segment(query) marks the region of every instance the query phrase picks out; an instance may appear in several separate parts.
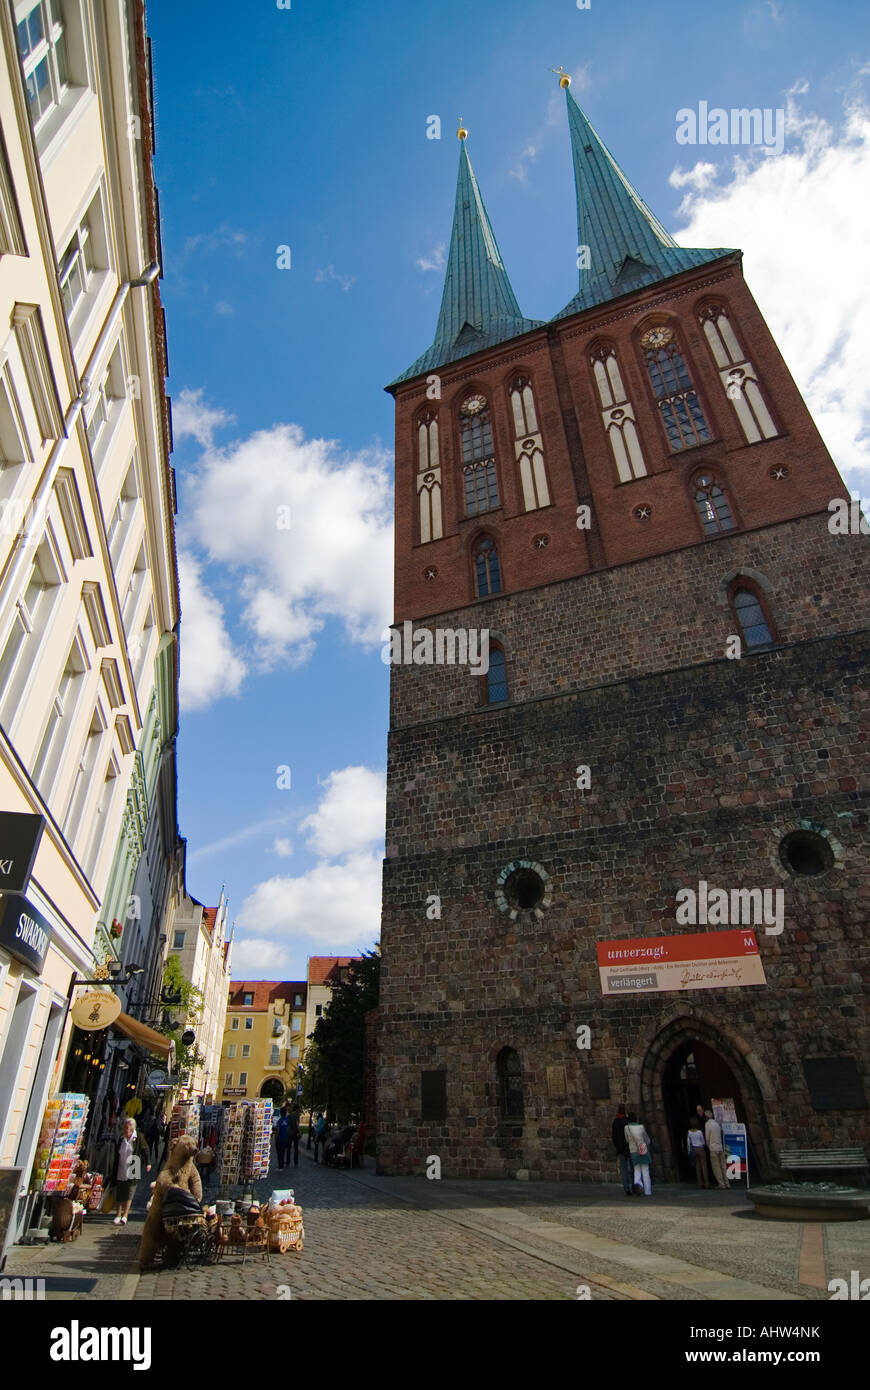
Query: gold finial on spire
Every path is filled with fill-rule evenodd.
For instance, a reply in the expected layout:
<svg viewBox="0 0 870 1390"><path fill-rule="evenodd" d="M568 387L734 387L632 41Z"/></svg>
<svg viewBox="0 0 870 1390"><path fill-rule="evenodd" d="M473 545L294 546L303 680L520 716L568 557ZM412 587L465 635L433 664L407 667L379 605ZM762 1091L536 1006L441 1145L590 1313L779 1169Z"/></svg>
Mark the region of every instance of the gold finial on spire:
<svg viewBox="0 0 870 1390"><path fill-rule="evenodd" d="M463 119L460 115L459 120L459 127L457 133L457 138L461 141L467 139L468 132L463 125Z"/></svg>
<svg viewBox="0 0 870 1390"><path fill-rule="evenodd" d="M560 81L560 87L564 89L570 87L572 79L570 75L564 72L562 65L560 65L558 69L551 69L549 70L559 77Z"/></svg>

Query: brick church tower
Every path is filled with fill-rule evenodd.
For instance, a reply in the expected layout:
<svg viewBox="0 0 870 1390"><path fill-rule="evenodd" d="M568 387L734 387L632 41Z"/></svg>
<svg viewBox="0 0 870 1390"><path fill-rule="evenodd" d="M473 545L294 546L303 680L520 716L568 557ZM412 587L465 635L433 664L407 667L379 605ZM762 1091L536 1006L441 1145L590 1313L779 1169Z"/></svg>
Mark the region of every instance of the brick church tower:
<svg viewBox="0 0 870 1390"><path fill-rule="evenodd" d="M632 187L573 98L564 79L578 203L580 290L550 323L523 318L507 276L461 133L454 226L434 343L389 389L396 399L395 663L392 668L377 1090L379 1170L422 1173L437 1154L443 1175L617 1180L609 1127L618 1100L639 1112L655 1138L658 1179L688 1177L683 1140L694 1105L717 1101L748 1128L752 1176L777 1174L781 1149L855 1145L870 1139L866 931L870 901L867 800L869 551L864 535L832 533L829 503L849 496L742 275L740 251L680 249ZM464 646L489 634L489 671L462 664Z"/></svg>

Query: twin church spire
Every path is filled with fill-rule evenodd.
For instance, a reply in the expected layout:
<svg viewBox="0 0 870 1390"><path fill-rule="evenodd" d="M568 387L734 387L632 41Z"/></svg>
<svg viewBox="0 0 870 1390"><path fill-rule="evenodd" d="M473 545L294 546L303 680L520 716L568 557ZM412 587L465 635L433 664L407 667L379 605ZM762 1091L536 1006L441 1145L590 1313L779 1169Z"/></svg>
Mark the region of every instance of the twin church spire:
<svg viewBox="0 0 870 1390"><path fill-rule="evenodd" d="M732 253L728 250L681 249L637 193L571 94L569 78L559 70L560 84L565 91L577 196L579 291L554 318L560 319ZM460 161L452 232L440 313L432 346L395 380L394 385L541 326L543 322L523 317L501 256L466 149L466 131L460 127Z"/></svg>

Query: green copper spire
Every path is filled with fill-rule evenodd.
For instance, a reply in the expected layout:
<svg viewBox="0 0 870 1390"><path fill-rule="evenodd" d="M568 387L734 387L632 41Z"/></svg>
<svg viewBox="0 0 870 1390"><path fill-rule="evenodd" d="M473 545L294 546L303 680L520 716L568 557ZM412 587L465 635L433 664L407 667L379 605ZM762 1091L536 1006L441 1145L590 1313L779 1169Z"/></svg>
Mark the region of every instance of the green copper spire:
<svg viewBox="0 0 870 1390"><path fill-rule="evenodd" d="M555 318L559 319L732 253L727 250L681 249L636 192L572 96L565 74L560 82L565 90L572 148L578 211L578 263L580 267L580 291ZM588 269L584 264L584 248L588 248Z"/></svg>
<svg viewBox="0 0 870 1390"><path fill-rule="evenodd" d="M441 307L434 341L430 348L396 379L393 385L541 326L540 322L523 318L507 274L466 149L465 131L460 128L461 150L453 226Z"/></svg>

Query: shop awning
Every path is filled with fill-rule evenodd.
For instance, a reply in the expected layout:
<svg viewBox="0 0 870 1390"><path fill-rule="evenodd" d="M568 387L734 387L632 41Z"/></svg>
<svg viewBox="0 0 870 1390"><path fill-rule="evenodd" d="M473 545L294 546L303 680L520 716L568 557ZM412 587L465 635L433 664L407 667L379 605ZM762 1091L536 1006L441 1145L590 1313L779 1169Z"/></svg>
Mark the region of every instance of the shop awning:
<svg viewBox="0 0 870 1390"><path fill-rule="evenodd" d="M121 1012L110 1026L123 1034L150 1052L159 1056L171 1064L174 1047L173 1040L154 1030L123 1012Z"/></svg>

